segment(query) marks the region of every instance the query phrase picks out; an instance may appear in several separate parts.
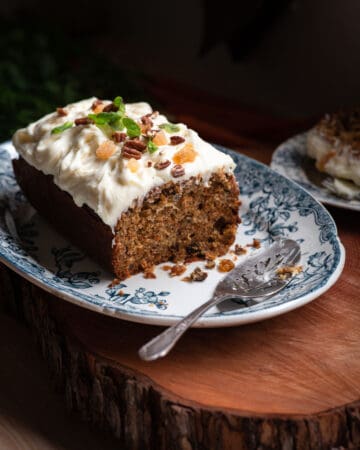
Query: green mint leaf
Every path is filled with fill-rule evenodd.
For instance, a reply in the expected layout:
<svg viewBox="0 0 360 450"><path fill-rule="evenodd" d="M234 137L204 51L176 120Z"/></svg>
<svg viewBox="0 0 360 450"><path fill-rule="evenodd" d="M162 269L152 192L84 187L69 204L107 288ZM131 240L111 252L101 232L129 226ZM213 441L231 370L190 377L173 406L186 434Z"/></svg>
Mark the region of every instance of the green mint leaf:
<svg viewBox="0 0 360 450"><path fill-rule="evenodd" d="M115 131L120 131L124 129L123 119L124 118L120 117L118 119L111 122L110 125Z"/></svg>
<svg viewBox="0 0 360 450"><path fill-rule="evenodd" d="M95 124L99 128L104 132L104 134L108 136L111 135L111 131L118 131L124 129L123 118L123 114L119 111L115 112L101 112L97 114L89 114L88 116Z"/></svg>
<svg viewBox="0 0 360 450"><path fill-rule="evenodd" d="M102 125L107 124L111 125L116 122L120 119L121 119L121 115L117 112L101 112L97 114L90 114L89 113L88 118L92 119L96 125Z"/></svg>
<svg viewBox="0 0 360 450"><path fill-rule="evenodd" d="M114 129L108 124L98 124L97 126L104 134L105 135L110 139L114 132Z"/></svg>
<svg viewBox="0 0 360 450"><path fill-rule="evenodd" d="M57 134L61 133L66 130L72 127L73 126L73 122L65 122L63 125L56 127L51 130L51 134Z"/></svg>
<svg viewBox="0 0 360 450"><path fill-rule="evenodd" d="M170 134L172 134L180 131L180 127L177 125L170 123L162 123L164 124L160 124L159 127L164 130Z"/></svg>
<svg viewBox="0 0 360 450"><path fill-rule="evenodd" d="M141 132L140 126L133 120L127 117L126 117L122 119L122 122L125 127L126 127L128 136L132 138L140 136Z"/></svg>
<svg viewBox="0 0 360 450"><path fill-rule="evenodd" d="M117 96L113 101L113 104L119 109L117 110L123 114L125 113L125 105L121 96Z"/></svg>
<svg viewBox="0 0 360 450"><path fill-rule="evenodd" d="M147 144L147 149L149 152L151 154L158 150L158 147L151 141L153 140L149 140Z"/></svg>

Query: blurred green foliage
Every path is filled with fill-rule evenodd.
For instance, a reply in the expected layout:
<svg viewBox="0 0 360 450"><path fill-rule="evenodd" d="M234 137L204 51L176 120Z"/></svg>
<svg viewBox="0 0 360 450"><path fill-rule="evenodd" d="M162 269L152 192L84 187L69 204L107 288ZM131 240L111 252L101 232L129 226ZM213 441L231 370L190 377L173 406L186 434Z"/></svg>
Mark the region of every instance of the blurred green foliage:
<svg viewBox="0 0 360 450"><path fill-rule="evenodd" d="M141 76L127 70L123 70L90 47L85 39L74 39L52 30L39 29L33 24L16 22L16 24L0 20L0 142L9 139L17 128L24 126L60 106L95 95L100 98L113 98L117 95L121 95L127 102L147 98L141 88Z"/></svg>

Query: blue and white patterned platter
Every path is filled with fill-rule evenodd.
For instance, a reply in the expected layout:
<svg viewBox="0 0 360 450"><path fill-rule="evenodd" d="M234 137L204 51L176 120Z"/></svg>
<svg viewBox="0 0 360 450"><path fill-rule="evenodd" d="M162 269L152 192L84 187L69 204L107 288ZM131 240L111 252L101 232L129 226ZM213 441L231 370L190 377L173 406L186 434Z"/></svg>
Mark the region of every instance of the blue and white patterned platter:
<svg viewBox="0 0 360 450"><path fill-rule="evenodd" d="M282 143L275 151L272 156L271 168L279 173L296 182L303 187L319 201L326 204L342 208L360 211L360 200L355 199L349 200L337 196L325 187L323 183L331 180L331 177L321 173L315 167L315 162L307 156L306 142L307 136L307 132L295 136Z"/></svg>
<svg viewBox="0 0 360 450"><path fill-rule="evenodd" d="M30 218L26 218L29 207L14 178L10 157L16 156L10 142L0 145L0 260L23 277L56 296L85 308L118 318L137 322L160 325L168 325L177 321L211 296L216 284L224 276L215 269L209 271L206 281L187 283L176 277L171 278L160 266L156 268L157 279L144 279L141 273L109 288L113 277L54 231L36 214ZM229 301L210 310L196 325L200 327L224 327L259 321L290 311L311 301L330 288L340 276L344 264L345 252L337 234L335 223L327 211L303 189L260 163L225 148L217 147L222 151L232 156L237 163L236 176L241 189L241 211L242 223L239 227L236 242L243 246L252 243L253 238L258 238L264 247L278 236L288 236L301 244L303 272L282 292L265 302L245 309L242 305ZM15 220L21 240L14 239L6 226L11 229L6 210L10 209ZM242 262L251 253L261 251L249 247L247 255L238 257L237 263ZM204 267L203 262L191 264L184 276L188 274L197 266Z"/></svg>

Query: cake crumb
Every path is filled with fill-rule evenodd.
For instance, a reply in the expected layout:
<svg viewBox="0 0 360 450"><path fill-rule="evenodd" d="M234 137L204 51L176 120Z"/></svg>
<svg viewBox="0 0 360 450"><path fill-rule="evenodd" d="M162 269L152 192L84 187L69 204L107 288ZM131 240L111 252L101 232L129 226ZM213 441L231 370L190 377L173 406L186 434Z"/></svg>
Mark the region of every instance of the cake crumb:
<svg viewBox="0 0 360 450"><path fill-rule="evenodd" d="M198 256L194 255L195 256L187 256L184 261L185 264L189 264L195 262L200 261L203 259Z"/></svg>
<svg viewBox="0 0 360 450"><path fill-rule="evenodd" d="M182 275L186 270L186 266L181 264L177 264L171 267L169 275L172 277Z"/></svg>
<svg viewBox="0 0 360 450"><path fill-rule="evenodd" d="M126 295L124 294L126 293L122 290L119 290L117 293L117 295L122 296Z"/></svg>
<svg viewBox="0 0 360 450"><path fill-rule="evenodd" d="M221 272L230 272L235 266L234 262L229 259L222 259L219 264L218 267L218 271Z"/></svg>
<svg viewBox="0 0 360 450"><path fill-rule="evenodd" d="M213 253L209 252L205 254L205 257L207 261L212 261L216 259L216 255Z"/></svg>
<svg viewBox="0 0 360 450"><path fill-rule="evenodd" d="M143 274L143 278L148 279L155 279L156 277L155 273L154 272L154 268L152 267L145 269Z"/></svg>
<svg viewBox="0 0 360 450"><path fill-rule="evenodd" d="M114 278L109 284L108 286L109 288L113 287L121 282L120 281L118 278Z"/></svg>
<svg viewBox="0 0 360 450"><path fill-rule="evenodd" d="M284 280L289 278L302 272L303 269L302 266L285 266L276 270L276 273L280 279Z"/></svg>
<svg viewBox="0 0 360 450"><path fill-rule="evenodd" d="M203 281L207 278L208 274L199 267L196 267L190 275L191 276L189 276L182 278L182 281L190 282L194 281L199 282Z"/></svg>
<svg viewBox="0 0 360 450"><path fill-rule="evenodd" d="M252 243L251 244L247 244L247 247L252 247L257 249L261 247L261 243L259 239L254 238Z"/></svg>
<svg viewBox="0 0 360 450"><path fill-rule="evenodd" d="M235 245L234 253L239 256L242 255L246 254L247 253L247 249L238 244Z"/></svg>
<svg viewBox="0 0 360 450"><path fill-rule="evenodd" d="M207 269L211 269L215 268L215 266L216 264L214 260L208 260L205 265L206 270Z"/></svg>
<svg viewBox="0 0 360 450"><path fill-rule="evenodd" d="M180 280L186 282L191 282L192 280L190 276L187 276L183 278Z"/></svg>

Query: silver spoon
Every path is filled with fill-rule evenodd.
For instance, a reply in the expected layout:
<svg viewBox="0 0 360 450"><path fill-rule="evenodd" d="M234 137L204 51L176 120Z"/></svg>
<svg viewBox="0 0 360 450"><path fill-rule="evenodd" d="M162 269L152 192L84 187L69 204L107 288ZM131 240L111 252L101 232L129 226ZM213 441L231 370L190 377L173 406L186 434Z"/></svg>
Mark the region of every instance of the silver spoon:
<svg viewBox="0 0 360 450"><path fill-rule="evenodd" d="M246 302L246 306L251 306L250 299L254 303L259 303L276 294L288 284L292 277L279 277L277 271L280 267L293 266L299 262L301 253L298 243L289 239L278 239L269 247L258 254L249 258L230 272L217 286L211 299L201 305L184 318L158 335L140 348L139 353L140 358L146 361L156 360L167 355L187 329L193 325L196 320L210 308L226 300L239 300Z"/></svg>

